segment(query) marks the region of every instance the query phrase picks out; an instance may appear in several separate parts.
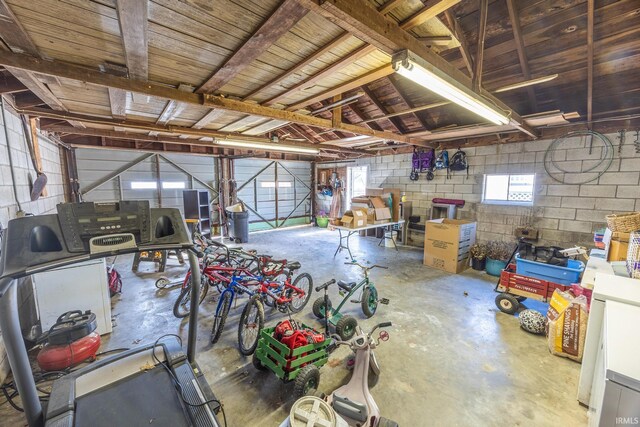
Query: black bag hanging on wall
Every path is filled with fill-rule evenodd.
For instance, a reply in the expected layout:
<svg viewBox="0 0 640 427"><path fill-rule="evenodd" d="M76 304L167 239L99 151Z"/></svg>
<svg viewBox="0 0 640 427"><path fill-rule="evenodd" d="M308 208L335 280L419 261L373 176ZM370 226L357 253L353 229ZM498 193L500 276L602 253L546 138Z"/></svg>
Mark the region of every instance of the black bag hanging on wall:
<svg viewBox="0 0 640 427"><path fill-rule="evenodd" d="M451 158L449 165L449 169L452 171L462 171L466 170L468 177L468 170L469 168L466 154L463 150L458 149Z"/></svg>

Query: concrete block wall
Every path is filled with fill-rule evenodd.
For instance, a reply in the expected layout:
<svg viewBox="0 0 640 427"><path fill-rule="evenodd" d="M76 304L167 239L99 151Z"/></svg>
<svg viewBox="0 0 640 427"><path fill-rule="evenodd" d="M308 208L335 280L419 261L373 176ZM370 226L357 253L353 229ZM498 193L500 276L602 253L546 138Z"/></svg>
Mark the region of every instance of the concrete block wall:
<svg viewBox="0 0 640 427"><path fill-rule="evenodd" d="M35 179L36 175L32 165L23 132L20 118L5 109L6 124L0 115L0 222L4 228L9 220L16 217L20 209L14 195L12 174L9 159L10 154L13 165L13 173L16 185L19 205L24 212L36 215L55 211L56 204L64 201L65 197L60 149L56 144L44 137L39 137L39 142L43 171L48 176L47 195L34 202L30 201L30 176ZM32 312L32 288L26 283L20 289L21 312ZM5 353L2 337L0 332L0 383L5 380L9 368Z"/></svg>
<svg viewBox="0 0 640 427"><path fill-rule="evenodd" d="M447 180L445 171L436 171L434 180L428 182L423 173L416 182L409 180L412 154L404 154L372 157L357 160L356 165L368 165L368 187L394 187L406 192L407 199L413 202L413 214L421 216L423 220L428 217L432 199L437 197L459 199L464 199L467 205L457 213L460 218L478 221L477 236L479 241L497 240L514 241L514 231L516 227L529 225L540 230L540 243L567 247L575 244L593 246L593 231L605 226L605 215L612 213L640 210L640 154L636 154L629 135L619 154L616 134L606 135L614 146L614 157L610 168L595 181L580 185L562 184L551 178L544 170L544 155L552 140L545 140L470 148L465 149L470 167L468 177L465 172L452 172ZM532 206L499 205L482 203L483 175L495 173L535 173L534 201ZM563 169L581 171L591 168L600 155L600 146L596 143L591 155L582 138L572 138L561 145L563 149L555 152L554 158ZM411 236L417 246L421 244L420 236ZM450 158L456 150L449 150ZM567 175L566 180L574 178Z"/></svg>

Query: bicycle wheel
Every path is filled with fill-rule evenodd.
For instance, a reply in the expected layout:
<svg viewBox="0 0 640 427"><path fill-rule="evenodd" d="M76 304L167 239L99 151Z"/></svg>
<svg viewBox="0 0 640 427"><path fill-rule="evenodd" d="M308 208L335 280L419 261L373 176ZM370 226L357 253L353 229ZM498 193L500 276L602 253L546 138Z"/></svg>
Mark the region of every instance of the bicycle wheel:
<svg viewBox="0 0 640 427"><path fill-rule="evenodd" d="M211 333L210 342L213 344L217 342L220 337L222 331L224 327L226 320L228 314L231 306L231 292L223 292L221 299L218 304L215 315Z"/></svg>
<svg viewBox="0 0 640 427"><path fill-rule="evenodd" d="M243 310L240 320L238 332L239 349L241 354L246 356L253 354L257 346L260 333L264 324L264 308L258 296L252 296Z"/></svg>
<svg viewBox="0 0 640 427"><path fill-rule="evenodd" d="M190 311L191 297L191 291L192 287L190 282L186 287L182 289L179 295L174 304L173 311L175 317L179 318L183 318L189 315ZM205 282L200 285L199 305L205 299L208 289L209 285Z"/></svg>
<svg viewBox="0 0 640 427"><path fill-rule="evenodd" d="M270 291L279 297L281 296L285 288L283 284L287 278L287 276L285 273L281 273L281 274L272 279L267 279L271 283L277 283L279 287L275 288L270 288ZM265 305L272 308L275 302L270 296L264 295L264 298L262 300Z"/></svg>
<svg viewBox="0 0 640 427"><path fill-rule="evenodd" d="M292 299L288 306L292 313L299 313L306 305L310 299L313 287L313 282L311 276L307 273L302 273L296 277L292 284L295 287L300 289L304 293L301 293L290 288L286 289L286 297Z"/></svg>

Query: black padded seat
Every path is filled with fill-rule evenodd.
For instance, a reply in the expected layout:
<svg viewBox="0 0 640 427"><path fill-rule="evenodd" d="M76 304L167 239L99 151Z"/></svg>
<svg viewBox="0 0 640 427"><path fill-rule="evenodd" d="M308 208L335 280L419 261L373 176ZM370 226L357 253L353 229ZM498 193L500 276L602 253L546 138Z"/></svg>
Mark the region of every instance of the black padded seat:
<svg viewBox="0 0 640 427"><path fill-rule="evenodd" d="M346 282L342 280L339 280L337 283L340 288L348 292L350 292L352 289L356 284L356 282Z"/></svg>
<svg viewBox="0 0 640 427"><path fill-rule="evenodd" d="M297 270L301 268L301 266L300 262L291 262L287 264L286 264L285 268L289 270Z"/></svg>

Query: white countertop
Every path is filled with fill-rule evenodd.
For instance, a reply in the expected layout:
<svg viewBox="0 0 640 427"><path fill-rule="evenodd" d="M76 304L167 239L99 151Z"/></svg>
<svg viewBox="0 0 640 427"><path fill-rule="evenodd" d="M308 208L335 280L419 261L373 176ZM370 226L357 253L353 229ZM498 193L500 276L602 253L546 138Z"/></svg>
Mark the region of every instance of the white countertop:
<svg viewBox="0 0 640 427"><path fill-rule="evenodd" d="M596 273L595 284L593 290L593 299L598 300L616 301L637 306L640 306L640 280L603 273Z"/></svg>

